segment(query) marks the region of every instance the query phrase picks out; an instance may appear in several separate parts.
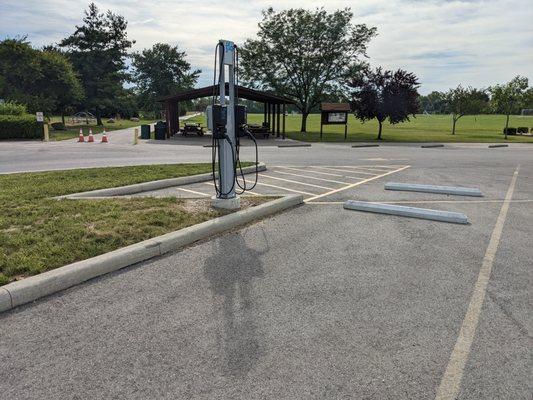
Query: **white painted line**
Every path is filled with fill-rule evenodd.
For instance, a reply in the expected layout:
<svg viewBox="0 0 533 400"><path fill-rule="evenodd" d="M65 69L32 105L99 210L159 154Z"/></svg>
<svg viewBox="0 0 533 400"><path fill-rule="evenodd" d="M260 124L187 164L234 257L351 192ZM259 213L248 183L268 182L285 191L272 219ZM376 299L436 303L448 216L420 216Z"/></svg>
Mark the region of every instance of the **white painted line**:
<svg viewBox="0 0 533 400"><path fill-rule="evenodd" d="M341 184L345 185L350 184L349 182L333 180L329 179L319 178L311 176L306 175L298 174L276 170L272 171L270 172L274 172L280 174L288 175L306 178L309 179L318 180L328 182Z"/></svg>
<svg viewBox="0 0 533 400"><path fill-rule="evenodd" d="M333 190L333 188L329 187L321 186L313 184L305 183L298 181L282 178L272 176L264 174L259 174L259 176L276 180L279 180L292 183L313 187L320 188L320 189Z"/></svg>
<svg viewBox="0 0 533 400"><path fill-rule="evenodd" d="M312 166L309 167L312 168L317 168L323 170L331 171L335 171L347 173L352 173L364 175L376 175L376 173L365 172L361 171L350 170L350 171L344 169L328 167Z"/></svg>
<svg viewBox="0 0 533 400"><path fill-rule="evenodd" d="M255 192L248 190L244 193L255 195L253 196L264 196L261 194L259 194ZM204 184L209 185L213 187L214 186L213 182L203 182Z"/></svg>
<svg viewBox="0 0 533 400"><path fill-rule="evenodd" d="M300 171L305 172L311 172L315 174L316 174L339 177L355 179L364 179L360 177L352 177L348 175L344 175L332 173L321 172L313 170L312 171L308 169L301 169L290 167L282 167L284 168L292 170Z"/></svg>
<svg viewBox="0 0 533 400"><path fill-rule="evenodd" d="M193 194L195 194L205 196L209 196L211 195L201 192L199 192L192 190L179 187L176 189L180 190Z"/></svg>
<svg viewBox="0 0 533 400"><path fill-rule="evenodd" d="M271 187L283 190L300 194L310 195L311 196L316 196L314 195L316 194L312 193L301 191L296 190L283 187L270 184L262 183L263 182L259 182L256 184L264 186Z"/></svg>
<svg viewBox="0 0 533 400"><path fill-rule="evenodd" d="M457 398L460 388L465 366L470 353L485 296L493 265L505 222L517 179L520 167L519 165L514 173L503 203L501 208L486 251L473 291L467 311L465 316L455 345L435 397L436 400L452 400Z"/></svg>
<svg viewBox="0 0 533 400"><path fill-rule="evenodd" d="M330 191L323 194L314 196L303 201L308 202L320 198L352 188L382 177L404 170L410 167L411 166L407 165L396 170L391 171L369 178L366 179L359 182L354 183L341 188Z"/></svg>
<svg viewBox="0 0 533 400"><path fill-rule="evenodd" d="M351 166L353 167L337 167L340 168L346 169L350 171L353 170L359 170L359 169L377 172L386 172L394 169L397 167L391 167L389 168L380 166L380 167L357 166L356 166Z"/></svg>
<svg viewBox="0 0 533 400"><path fill-rule="evenodd" d="M364 202L362 201L349 200L344 203L343 208L352 210L376 213L415 218L433 220L437 221L461 224L467 224L468 220L466 215L462 213L411 207L407 206L389 204Z"/></svg>

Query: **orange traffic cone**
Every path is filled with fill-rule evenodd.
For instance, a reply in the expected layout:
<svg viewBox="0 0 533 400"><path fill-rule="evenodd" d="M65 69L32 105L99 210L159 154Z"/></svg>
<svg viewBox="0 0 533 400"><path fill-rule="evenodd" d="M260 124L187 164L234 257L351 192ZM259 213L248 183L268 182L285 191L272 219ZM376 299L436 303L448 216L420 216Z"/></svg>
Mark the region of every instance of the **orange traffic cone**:
<svg viewBox="0 0 533 400"><path fill-rule="evenodd" d="M105 129L104 129L102 133L101 143L108 143L108 137L107 137Z"/></svg>
<svg viewBox="0 0 533 400"><path fill-rule="evenodd" d="M85 140L82 129L80 127L79 136L78 142L85 142Z"/></svg>
<svg viewBox="0 0 533 400"><path fill-rule="evenodd" d="M94 142L94 138L93 136L92 129L89 129L89 131L88 142L90 143Z"/></svg>

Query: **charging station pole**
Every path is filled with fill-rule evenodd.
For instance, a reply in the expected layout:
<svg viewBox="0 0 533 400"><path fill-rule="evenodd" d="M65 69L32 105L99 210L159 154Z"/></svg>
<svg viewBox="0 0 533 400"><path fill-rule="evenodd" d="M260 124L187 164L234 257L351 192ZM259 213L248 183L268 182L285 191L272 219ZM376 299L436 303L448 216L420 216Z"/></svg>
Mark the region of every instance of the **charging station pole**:
<svg viewBox="0 0 533 400"><path fill-rule="evenodd" d="M240 208L240 198L236 195L234 186L235 176L235 167L234 156L236 149L235 106L235 70L234 59L235 45L232 41L221 40L224 49L222 54L223 60L222 67L220 71L219 87L220 97L220 104L223 110L226 104L225 77L225 72L226 64L228 67L229 101L226 108L226 133L229 139L218 139L218 144L220 151L220 177L219 177L221 192L222 193L213 199L213 206L217 208L232 209L236 209Z"/></svg>

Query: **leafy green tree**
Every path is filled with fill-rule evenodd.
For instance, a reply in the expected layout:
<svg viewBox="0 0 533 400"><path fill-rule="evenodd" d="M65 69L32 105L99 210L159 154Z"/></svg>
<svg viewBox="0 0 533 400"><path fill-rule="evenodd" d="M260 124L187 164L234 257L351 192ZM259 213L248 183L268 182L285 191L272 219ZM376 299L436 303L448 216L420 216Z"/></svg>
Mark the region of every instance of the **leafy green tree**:
<svg viewBox="0 0 533 400"><path fill-rule="evenodd" d="M124 17L109 11L105 14L100 13L96 5L92 2L85 14L82 26L77 26L74 33L60 42L59 46L65 49L81 78L85 93L85 99L84 106L95 114L98 125L102 125L101 116L104 109L111 107L115 98L123 92L123 85L128 78L126 66L126 58L129 50L134 42L127 39L127 22Z"/></svg>
<svg viewBox="0 0 533 400"><path fill-rule="evenodd" d="M442 114L446 112L445 93L438 91L433 91L427 95L419 97L420 109L421 112L425 112L438 114Z"/></svg>
<svg viewBox="0 0 533 400"><path fill-rule="evenodd" d="M487 108L489 98L484 90L480 90L470 87L465 88L460 85L457 88L451 89L445 94L445 99L446 111L452 115L452 135L455 134L457 121L464 115L472 115L484 112Z"/></svg>
<svg viewBox="0 0 533 400"><path fill-rule="evenodd" d="M7 39L0 42L0 77L1 75L0 97L18 102L27 105L29 112L43 111L47 115L53 112L61 112L64 108L79 102L83 96L81 85L72 65L65 55L48 49L42 50L34 49L24 37L20 39Z"/></svg>
<svg viewBox="0 0 533 400"><path fill-rule="evenodd" d="M351 106L354 111L355 116L362 121L370 120L376 118L379 125L378 140L382 140L382 126L384 121L388 118L390 123L393 124L408 121L410 115L415 115L418 110L419 105L418 100L419 95L417 90L419 86L418 78L413 74L400 69L396 71L383 70L379 66L374 72L369 67L347 80L347 85L351 92Z"/></svg>
<svg viewBox="0 0 533 400"><path fill-rule="evenodd" d="M517 76L505 84L493 86L489 88L491 95L491 105L494 111L506 115L506 119L504 131L505 139L507 139L507 131L509 123L509 118L511 114L520 112L520 109L526 106L528 102L528 97L532 95L528 88L528 78L519 76Z"/></svg>
<svg viewBox="0 0 533 400"><path fill-rule="evenodd" d="M163 43L156 43L149 49L145 49L141 52L134 53L132 57L134 70L133 75L133 80L136 84L140 97L140 105L142 109L147 111L156 112L160 110L160 106L156 99L159 97L173 94L178 91L194 87L201 72L200 70L191 70L191 65L186 60L186 53L178 49L178 46L173 46Z"/></svg>
<svg viewBox="0 0 533 400"><path fill-rule="evenodd" d="M266 90L272 90L295 101L297 107L302 114L301 132L306 132L306 123L309 112L320 103L326 93L335 92L348 72L360 63L359 58L365 55L368 42L376 33L376 29L362 24L353 25L351 21L353 14L349 8L329 13L322 8L311 11L303 9L291 9L279 12L269 8L263 12L263 19L259 24L258 39L247 39L240 51L241 58L242 76L248 85Z"/></svg>

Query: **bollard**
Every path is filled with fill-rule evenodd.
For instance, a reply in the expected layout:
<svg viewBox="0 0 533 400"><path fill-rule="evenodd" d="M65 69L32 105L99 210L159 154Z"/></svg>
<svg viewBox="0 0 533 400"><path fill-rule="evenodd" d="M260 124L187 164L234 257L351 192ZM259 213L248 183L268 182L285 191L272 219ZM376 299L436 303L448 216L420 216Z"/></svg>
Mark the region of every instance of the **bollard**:
<svg viewBox="0 0 533 400"><path fill-rule="evenodd" d="M134 143L132 144L137 145L138 143L138 128L135 128L134 131Z"/></svg>
<svg viewBox="0 0 533 400"><path fill-rule="evenodd" d="M48 124L45 123L43 127L44 129L44 140L45 142L49 142L49 131Z"/></svg>

